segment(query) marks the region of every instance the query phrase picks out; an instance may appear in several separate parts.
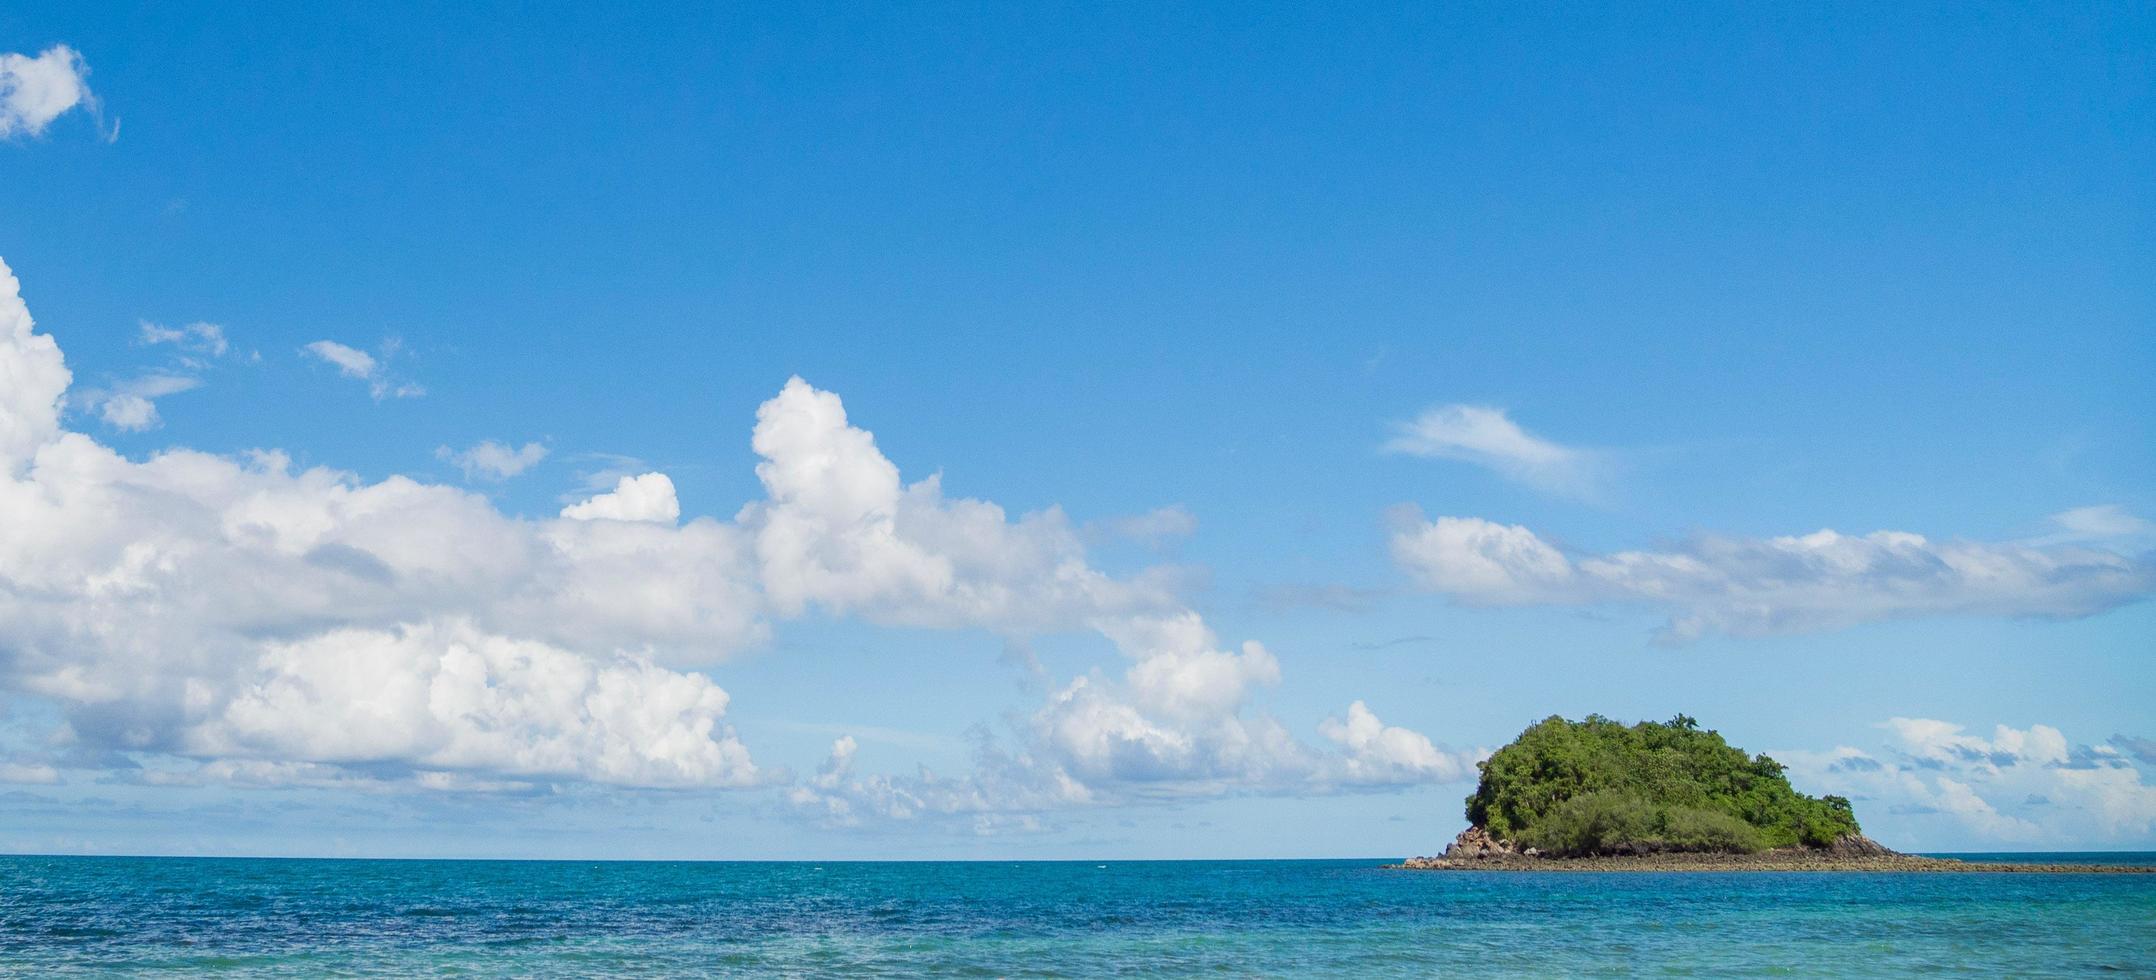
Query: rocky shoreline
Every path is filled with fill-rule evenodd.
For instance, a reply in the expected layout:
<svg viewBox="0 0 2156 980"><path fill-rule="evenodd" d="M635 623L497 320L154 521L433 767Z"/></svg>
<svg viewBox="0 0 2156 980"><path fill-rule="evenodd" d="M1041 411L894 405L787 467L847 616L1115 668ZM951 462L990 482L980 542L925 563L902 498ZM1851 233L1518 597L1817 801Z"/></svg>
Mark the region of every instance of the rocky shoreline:
<svg viewBox="0 0 2156 980"><path fill-rule="evenodd" d="M2086 873L2119 874L2156 873L2156 867L2127 865L1986 863L1916 856L1894 851L1864 837L1852 835L1823 848L1782 848L1753 854L1653 853L1560 858L1541 855L1531 848L1519 849L1472 826L1436 857L1412 857L1387 869L1511 872L1875 872L1928 873Z"/></svg>

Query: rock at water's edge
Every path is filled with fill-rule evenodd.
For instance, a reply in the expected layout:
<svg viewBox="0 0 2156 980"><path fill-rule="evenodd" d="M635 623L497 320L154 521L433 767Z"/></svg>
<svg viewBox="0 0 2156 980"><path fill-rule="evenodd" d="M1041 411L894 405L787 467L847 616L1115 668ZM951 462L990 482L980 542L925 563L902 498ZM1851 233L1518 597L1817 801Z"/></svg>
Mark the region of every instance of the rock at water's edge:
<svg viewBox="0 0 2156 980"><path fill-rule="evenodd" d="M1860 834L1844 835L1825 848L1817 849L1823 854L1834 857L1898 857L1903 855Z"/></svg>
<svg viewBox="0 0 2156 980"><path fill-rule="evenodd" d="M1956 863L1914 859L1858 834L1847 835L1824 847L1790 847L1752 854L1680 854L1658 855L1650 852L1582 858L1535 860L1543 857L1536 848L1520 848L1513 842L1497 838L1481 827L1468 827L1439 856L1409 858L1398 867L1421 869L1491 867L1529 868L1553 864L1560 865L1625 863L1629 862L1695 864L1703 862L1724 862L1734 866L1797 863L1812 867L1843 861L1861 862L1867 859L1893 859L1941 864Z"/></svg>
<svg viewBox="0 0 2156 980"><path fill-rule="evenodd" d="M1451 860L1500 858L1520 855L1521 851L1511 842L1497 838L1481 827L1471 826L1460 834L1443 852L1442 857ZM1527 854L1531 856L1536 852L1529 848Z"/></svg>

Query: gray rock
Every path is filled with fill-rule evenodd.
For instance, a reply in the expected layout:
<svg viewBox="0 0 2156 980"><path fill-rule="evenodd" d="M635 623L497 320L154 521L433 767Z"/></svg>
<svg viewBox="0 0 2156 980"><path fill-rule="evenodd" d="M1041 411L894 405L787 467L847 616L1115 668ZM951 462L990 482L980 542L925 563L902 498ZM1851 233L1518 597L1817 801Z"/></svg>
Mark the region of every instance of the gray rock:
<svg viewBox="0 0 2156 980"><path fill-rule="evenodd" d="M1480 827L1470 827L1459 835L1443 852L1443 858L1451 860L1469 860L1507 857L1516 855L1520 852L1512 842L1496 838Z"/></svg>

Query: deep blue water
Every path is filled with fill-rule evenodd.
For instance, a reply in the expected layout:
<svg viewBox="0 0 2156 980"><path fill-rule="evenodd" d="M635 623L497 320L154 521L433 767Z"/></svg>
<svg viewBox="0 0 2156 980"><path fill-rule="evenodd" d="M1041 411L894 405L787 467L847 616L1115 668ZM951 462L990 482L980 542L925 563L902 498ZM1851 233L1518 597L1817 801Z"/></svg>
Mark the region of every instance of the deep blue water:
<svg viewBox="0 0 2156 980"><path fill-rule="evenodd" d="M2156 975L2156 876L1984 874L1494 874L1385 872L1381 860L1057 863L635 863L0 857L0 974L187 972L304 976L378 974L587 976L769 972L790 975L912 975L1005 976L1167 974L1384 976L1656 973L1702 975Z"/></svg>

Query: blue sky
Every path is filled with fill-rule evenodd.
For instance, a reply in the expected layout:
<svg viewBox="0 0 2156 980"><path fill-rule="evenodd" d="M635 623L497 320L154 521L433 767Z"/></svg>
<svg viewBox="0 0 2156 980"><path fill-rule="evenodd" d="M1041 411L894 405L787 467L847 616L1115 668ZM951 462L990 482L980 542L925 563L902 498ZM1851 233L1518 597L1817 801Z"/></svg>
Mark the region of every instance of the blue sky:
<svg viewBox="0 0 2156 980"><path fill-rule="evenodd" d="M2156 21L2144 7L1851 5L1401 10L904 6L867 10L184 9L31 4L0 11L1 254L36 325L15 337L0 555L1 849L18 850L728 857L1279 856L1432 852L1457 830L1475 755L1549 713L1661 719L1681 711L1789 764L1802 789L1850 794L1873 835L1909 848L2156 847L2155 611L2156 326ZM487 691L526 691L533 702L461 708L425 693L476 649ZM619 718L592 707L611 682L636 692Z"/></svg>

